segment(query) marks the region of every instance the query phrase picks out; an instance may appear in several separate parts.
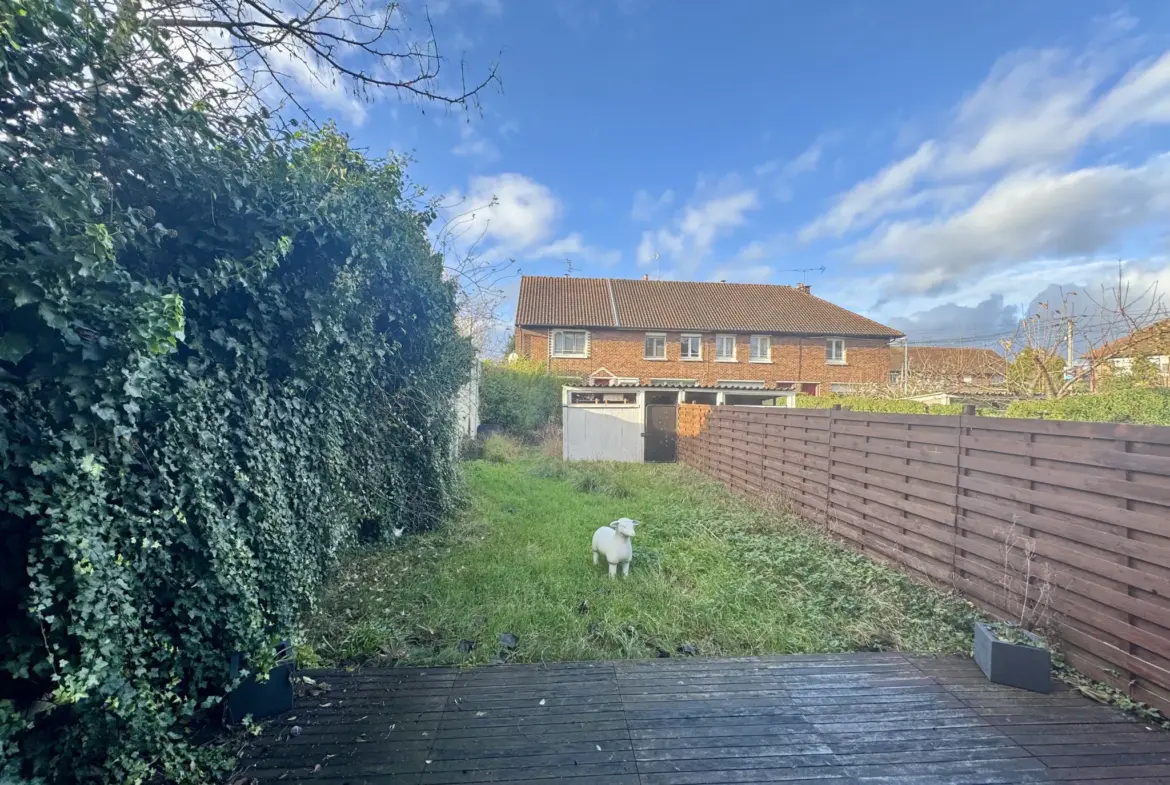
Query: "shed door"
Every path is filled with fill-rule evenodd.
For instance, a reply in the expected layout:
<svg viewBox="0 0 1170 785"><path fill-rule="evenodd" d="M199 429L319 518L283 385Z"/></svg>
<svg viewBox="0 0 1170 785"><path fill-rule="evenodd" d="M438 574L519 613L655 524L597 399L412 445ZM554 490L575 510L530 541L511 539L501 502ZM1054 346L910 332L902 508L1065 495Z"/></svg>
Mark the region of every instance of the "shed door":
<svg viewBox="0 0 1170 785"><path fill-rule="evenodd" d="M567 461L616 461L641 462L643 453L641 413L640 407L628 406L595 409L565 405L563 409L563 458Z"/></svg>
<svg viewBox="0 0 1170 785"><path fill-rule="evenodd" d="M645 462L675 462L677 458L677 407L673 405L652 404L646 406L645 445Z"/></svg>

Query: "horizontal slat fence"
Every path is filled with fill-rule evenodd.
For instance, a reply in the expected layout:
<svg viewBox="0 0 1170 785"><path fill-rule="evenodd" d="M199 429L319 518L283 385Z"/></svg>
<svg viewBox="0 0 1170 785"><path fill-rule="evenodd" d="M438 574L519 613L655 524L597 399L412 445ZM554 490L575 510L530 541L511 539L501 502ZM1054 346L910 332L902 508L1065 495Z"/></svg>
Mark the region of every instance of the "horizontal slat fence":
<svg viewBox="0 0 1170 785"><path fill-rule="evenodd" d="M1009 618L1019 612L1019 592L1027 582L1024 552L1032 550L1031 573L1052 586L1052 610L1068 661L1087 675L1170 713L1170 427L986 418L974 416L892 415L832 410L683 404L679 408L679 460L747 495L782 497L805 518L818 523L862 553L954 587L992 613Z"/></svg>

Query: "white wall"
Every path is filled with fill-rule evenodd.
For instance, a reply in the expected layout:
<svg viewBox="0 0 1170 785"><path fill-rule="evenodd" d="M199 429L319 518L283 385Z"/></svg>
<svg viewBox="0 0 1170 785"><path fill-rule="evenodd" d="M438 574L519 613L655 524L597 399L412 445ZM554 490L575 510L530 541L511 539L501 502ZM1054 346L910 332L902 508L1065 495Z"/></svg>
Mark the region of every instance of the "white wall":
<svg viewBox="0 0 1170 785"><path fill-rule="evenodd" d="M478 356L474 360L474 365L470 379L457 393L454 403L457 436L456 440L457 444L460 437L476 437L479 424L479 394L480 378L482 371L482 362Z"/></svg>
<svg viewBox="0 0 1170 785"><path fill-rule="evenodd" d="M643 435L644 407L639 403L630 405L576 405L563 407L563 459L567 461L604 460L630 462L642 462L644 457Z"/></svg>

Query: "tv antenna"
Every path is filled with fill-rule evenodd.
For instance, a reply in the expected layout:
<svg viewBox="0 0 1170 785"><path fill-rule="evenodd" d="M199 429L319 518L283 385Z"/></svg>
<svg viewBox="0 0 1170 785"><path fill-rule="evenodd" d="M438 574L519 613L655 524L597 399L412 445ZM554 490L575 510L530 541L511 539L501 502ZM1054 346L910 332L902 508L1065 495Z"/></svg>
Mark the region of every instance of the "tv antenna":
<svg viewBox="0 0 1170 785"><path fill-rule="evenodd" d="M565 261L566 265L566 270L565 277L571 277L573 272L573 264L571 258L566 257Z"/></svg>
<svg viewBox="0 0 1170 785"><path fill-rule="evenodd" d="M822 265L818 267L785 269L776 271L781 273L786 272L797 272L802 274L802 280L805 276L803 275L810 272L825 273L826 267Z"/></svg>

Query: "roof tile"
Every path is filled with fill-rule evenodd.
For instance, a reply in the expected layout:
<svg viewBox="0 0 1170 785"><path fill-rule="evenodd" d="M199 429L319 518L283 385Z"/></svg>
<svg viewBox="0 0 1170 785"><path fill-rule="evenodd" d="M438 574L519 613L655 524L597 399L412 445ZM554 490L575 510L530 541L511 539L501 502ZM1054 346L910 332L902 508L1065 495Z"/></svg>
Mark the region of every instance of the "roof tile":
<svg viewBox="0 0 1170 785"><path fill-rule="evenodd" d="M894 338L902 333L797 289L781 285L544 277L524 276L521 281L516 321L519 326L581 326L643 329L779 333ZM614 324L613 309L617 310L618 324ZM613 294L612 308L609 299L610 288Z"/></svg>

